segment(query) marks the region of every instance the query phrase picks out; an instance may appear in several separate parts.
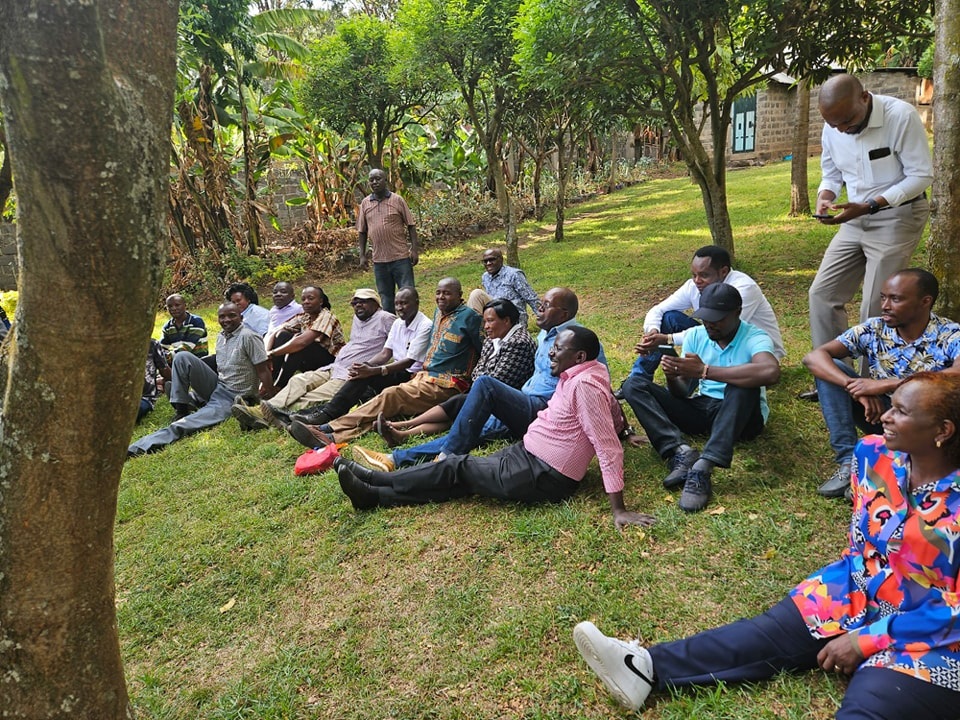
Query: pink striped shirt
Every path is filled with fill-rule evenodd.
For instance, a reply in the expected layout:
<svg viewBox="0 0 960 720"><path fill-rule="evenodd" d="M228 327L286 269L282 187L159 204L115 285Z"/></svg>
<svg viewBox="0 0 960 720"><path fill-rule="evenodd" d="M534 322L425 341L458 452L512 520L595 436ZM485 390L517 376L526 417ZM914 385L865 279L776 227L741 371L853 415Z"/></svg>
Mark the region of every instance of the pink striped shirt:
<svg viewBox="0 0 960 720"><path fill-rule="evenodd" d="M610 494L624 489L623 468L623 449L617 433L623 428L622 414L616 400L612 396L608 370L604 365L595 360L581 363L561 373L555 393L545 408L530 425L523 439L525 449L567 477L579 481L585 476L589 464L594 456L598 457L605 491Z"/></svg>

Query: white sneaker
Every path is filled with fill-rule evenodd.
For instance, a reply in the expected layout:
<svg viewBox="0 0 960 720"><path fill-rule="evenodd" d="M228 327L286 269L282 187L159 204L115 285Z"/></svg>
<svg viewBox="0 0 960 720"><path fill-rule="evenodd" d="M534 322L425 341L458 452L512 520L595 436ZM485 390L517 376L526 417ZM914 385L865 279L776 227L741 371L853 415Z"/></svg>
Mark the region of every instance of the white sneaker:
<svg viewBox="0 0 960 720"><path fill-rule="evenodd" d="M573 635L574 641L582 657L593 671L602 681L611 694L623 705L634 711L640 710L653 686L653 663L649 652L636 641L627 642L603 635L592 622L581 622L574 628Z"/></svg>

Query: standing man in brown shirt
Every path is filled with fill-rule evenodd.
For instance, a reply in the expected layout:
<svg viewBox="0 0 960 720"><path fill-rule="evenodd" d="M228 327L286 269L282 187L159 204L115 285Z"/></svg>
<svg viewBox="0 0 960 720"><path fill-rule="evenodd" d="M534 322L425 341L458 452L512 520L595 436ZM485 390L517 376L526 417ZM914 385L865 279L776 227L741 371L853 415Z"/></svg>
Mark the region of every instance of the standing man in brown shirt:
<svg viewBox="0 0 960 720"><path fill-rule="evenodd" d="M373 257L375 282L382 301L382 309L394 314L394 294L398 287L415 287L412 267L418 263L418 240L413 217L405 201L399 195L388 190L384 170L374 168L368 175L371 192L361 203L357 217L357 228L359 235L360 267L365 270L368 264L367 251L367 241L369 236Z"/></svg>

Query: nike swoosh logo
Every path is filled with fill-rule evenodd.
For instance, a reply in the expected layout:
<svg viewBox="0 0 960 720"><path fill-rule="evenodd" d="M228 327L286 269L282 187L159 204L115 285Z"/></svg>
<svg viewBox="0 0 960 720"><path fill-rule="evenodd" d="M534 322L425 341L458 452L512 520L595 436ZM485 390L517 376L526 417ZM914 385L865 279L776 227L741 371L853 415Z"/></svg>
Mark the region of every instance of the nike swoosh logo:
<svg viewBox="0 0 960 720"><path fill-rule="evenodd" d="M629 654L624 657L624 663L628 669L639 677L652 687L653 683L652 679L648 677L639 669L634 664L634 655Z"/></svg>

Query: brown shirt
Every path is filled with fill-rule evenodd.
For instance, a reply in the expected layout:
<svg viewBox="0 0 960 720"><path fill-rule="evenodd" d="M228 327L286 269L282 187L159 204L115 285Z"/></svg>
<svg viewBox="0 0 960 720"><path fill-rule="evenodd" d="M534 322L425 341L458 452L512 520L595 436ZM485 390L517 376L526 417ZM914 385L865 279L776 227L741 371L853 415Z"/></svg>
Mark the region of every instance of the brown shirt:
<svg viewBox="0 0 960 720"><path fill-rule="evenodd" d="M359 207L356 227L359 233L367 233L370 246L372 250L374 262L389 262L409 258L408 237L408 226L413 226L415 221L405 201L396 193L390 192L382 200L373 194L366 196Z"/></svg>

